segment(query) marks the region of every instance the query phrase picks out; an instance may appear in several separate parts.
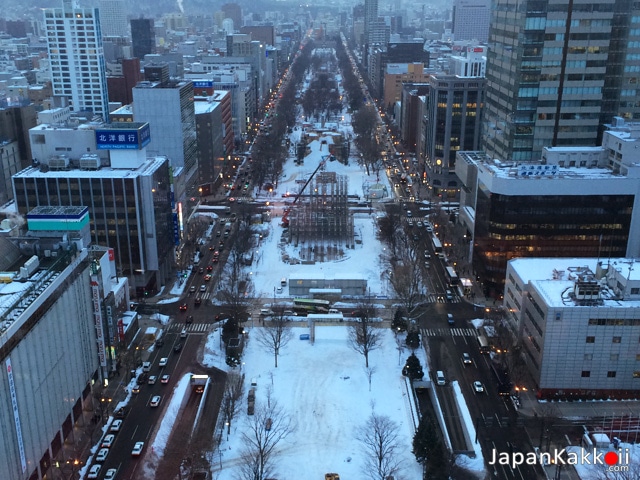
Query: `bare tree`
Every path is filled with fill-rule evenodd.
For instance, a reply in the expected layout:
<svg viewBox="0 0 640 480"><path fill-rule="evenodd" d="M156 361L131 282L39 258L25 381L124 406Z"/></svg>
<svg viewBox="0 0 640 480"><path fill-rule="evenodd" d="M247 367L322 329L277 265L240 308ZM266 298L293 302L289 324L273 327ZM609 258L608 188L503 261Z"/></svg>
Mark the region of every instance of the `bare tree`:
<svg viewBox="0 0 640 480"><path fill-rule="evenodd" d="M286 346L293 336L291 329L291 324L284 314L284 307L274 305L272 308L274 314L269 321L264 320L264 328L258 329L257 339L258 343L267 349L274 357L275 367L278 368L278 357L282 348Z"/></svg>
<svg viewBox="0 0 640 480"><path fill-rule="evenodd" d="M365 367L369 368L369 353L379 347L381 343L381 331L375 326L374 321L376 313L375 307L370 302L366 302L359 305L356 316L353 320L354 324L350 326L348 338L348 342L352 349L361 354L365 357Z"/></svg>
<svg viewBox="0 0 640 480"><path fill-rule="evenodd" d="M241 478L245 480L262 480L273 475L273 457L278 444L294 431L294 426L289 415L278 404L275 400L269 399L266 405L256 408L255 414L249 418L248 430L242 434L244 445L242 454L244 461L240 468Z"/></svg>
<svg viewBox="0 0 640 480"><path fill-rule="evenodd" d="M239 224L236 239L231 246L228 258L223 270L219 284L224 286L219 293L220 298L231 310L233 316L240 322L246 308L247 302L252 291L252 287L248 281L244 265L244 258L251 247L251 237L253 232L248 222L240 221Z"/></svg>
<svg viewBox="0 0 640 480"><path fill-rule="evenodd" d="M397 296L401 301L406 311L410 314L418 303L424 292L424 287L422 274L418 260L418 253L415 249L404 236L398 245L396 261L390 261L390 283Z"/></svg>
<svg viewBox="0 0 640 480"><path fill-rule="evenodd" d="M400 468L399 452L400 448L399 441L399 426L387 416L372 413L368 419L365 425L360 428L357 433L357 438L361 443L367 457L365 461L364 470L368 478L374 479L385 480L391 476L396 475Z"/></svg>
<svg viewBox="0 0 640 480"><path fill-rule="evenodd" d="M244 389L244 374L241 375L231 370L227 375L224 392L224 396L222 401L221 408L227 427L227 434L229 434L231 429L231 422L239 412L241 408L241 404L240 400L242 397Z"/></svg>
<svg viewBox="0 0 640 480"><path fill-rule="evenodd" d="M377 368L368 366L364 369L367 376L369 391L371 391L372 378L374 373L376 372L376 369Z"/></svg>
<svg viewBox="0 0 640 480"><path fill-rule="evenodd" d="M397 244L398 238L397 232L401 230L401 218L399 210L389 208L385 216L381 217L378 221L378 238L389 246L390 250L390 260L396 257Z"/></svg>

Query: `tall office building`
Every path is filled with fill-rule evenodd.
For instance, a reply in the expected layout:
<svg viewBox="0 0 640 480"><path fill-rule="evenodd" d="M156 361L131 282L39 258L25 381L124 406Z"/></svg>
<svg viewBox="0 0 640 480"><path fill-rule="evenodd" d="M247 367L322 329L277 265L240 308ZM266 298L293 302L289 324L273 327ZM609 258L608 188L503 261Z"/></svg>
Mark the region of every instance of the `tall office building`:
<svg viewBox="0 0 640 480"><path fill-rule="evenodd" d="M370 43L369 37L374 29L374 25L378 20L378 0L365 0L365 6L364 29L365 37L364 39L365 43Z"/></svg>
<svg viewBox="0 0 640 480"><path fill-rule="evenodd" d="M453 5L453 33L456 41L463 40L476 40L484 44L488 41L490 20L491 20L491 0L454 0Z"/></svg>
<svg viewBox="0 0 640 480"><path fill-rule="evenodd" d="M532 2L524 0L497 0L493 3L487 62L487 87L483 126L483 148L491 157L519 162L539 160L544 146L599 146L605 122L610 123L615 114L631 120L640 117L640 104L635 99L640 71L640 4L627 0L610 0L569 3L559 0Z"/></svg>
<svg viewBox="0 0 640 480"><path fill-rule="evenodd" d="M62 8L54 8L44 9L44 17L53 91L54 96L62 97L67 99L73 111L82 112L89 112L106 120L108 116L108 98L106 78L106 68L104 57L99 9L95 8L78 8L73 0L64 0Z"/></svg>
<svg viewBox="0 0 640 480"><path fill-rule="evenodd" d="M128 35L125 0L100 0L99 9L100 7L100 18L102 29L102 33L104 37L127 37Z"/></svg>
<svg viewBox="0 0 640 480"><path fill-rule="evenodd" d="M131 19L131 31L133 52L133 56L142 60L145 55L155 53L155 39L154 20L152 19L139 18L139 19Z"/></svg>

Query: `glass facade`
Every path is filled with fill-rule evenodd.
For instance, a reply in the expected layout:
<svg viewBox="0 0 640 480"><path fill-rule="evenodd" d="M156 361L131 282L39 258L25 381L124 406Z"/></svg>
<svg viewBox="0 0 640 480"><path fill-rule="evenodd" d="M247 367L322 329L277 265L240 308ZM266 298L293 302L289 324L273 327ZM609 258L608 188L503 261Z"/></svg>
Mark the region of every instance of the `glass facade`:
<svg viewBox="0 0 640 480"><path fill-rule="evenodd" d="M481 182L478 187L476 220L474 235L474 269L484 280L485 294L494 296L503 293L507 262L517 257L567 257L567 252L578 257L593 257L597 258L624 257L626 253L634 195L598 195L580 196L558 195L516 196L491 193Z"/></svg>
<svg viewBox="0 0 640 480"><path fill-rule="evenodd" d="M487 59L487 86L482 148L495 158L523 162L539 160L544 146L592 146L600 144L604 123L610 123L616 114L632 120L640 115L640 103L635 100L640 69L639 30L640 15L635 15L640 7L640 3L629 0L608 0L570 5L562 0L497 0L494 4Z"/></svg>

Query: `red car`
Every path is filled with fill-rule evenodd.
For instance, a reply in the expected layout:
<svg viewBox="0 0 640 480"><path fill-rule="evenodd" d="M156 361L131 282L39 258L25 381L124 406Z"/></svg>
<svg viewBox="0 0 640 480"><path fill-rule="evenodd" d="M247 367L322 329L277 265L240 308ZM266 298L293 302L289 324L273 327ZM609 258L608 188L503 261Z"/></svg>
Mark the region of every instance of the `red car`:
<svg viewBox="0 0 640 480"><path fill-rule="evenodd" d="M207 281L211 280L212 276L210 274L206 274L204 277L204 280Z"/></svg>
<svg viewBox="0 0 640 480"><path fill-rule="evenodd" d="M207 272L211 272L213 270L213 266L212 265L208 265L206 268Z"/></svg>
<svg viewBox="0 0 640 480"><path fill-rule="evenodd" d="M179 310L182 312L185 312L186 311L188 307L186 303L183 304L179 306Z"/></svg>

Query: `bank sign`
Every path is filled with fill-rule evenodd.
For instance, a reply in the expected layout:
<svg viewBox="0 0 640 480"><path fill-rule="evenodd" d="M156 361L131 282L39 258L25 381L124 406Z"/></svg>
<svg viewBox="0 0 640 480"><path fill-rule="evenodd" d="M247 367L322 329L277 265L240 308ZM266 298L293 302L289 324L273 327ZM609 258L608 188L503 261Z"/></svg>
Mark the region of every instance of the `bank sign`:
<svg viewBox="0 0 640 480"><path fill-rule="evenodd" d="M150 141L150 128L148 122L138 129L101 129L95 131L96 139L96 145L98 150L139 150L146 146Z"/></svg>

